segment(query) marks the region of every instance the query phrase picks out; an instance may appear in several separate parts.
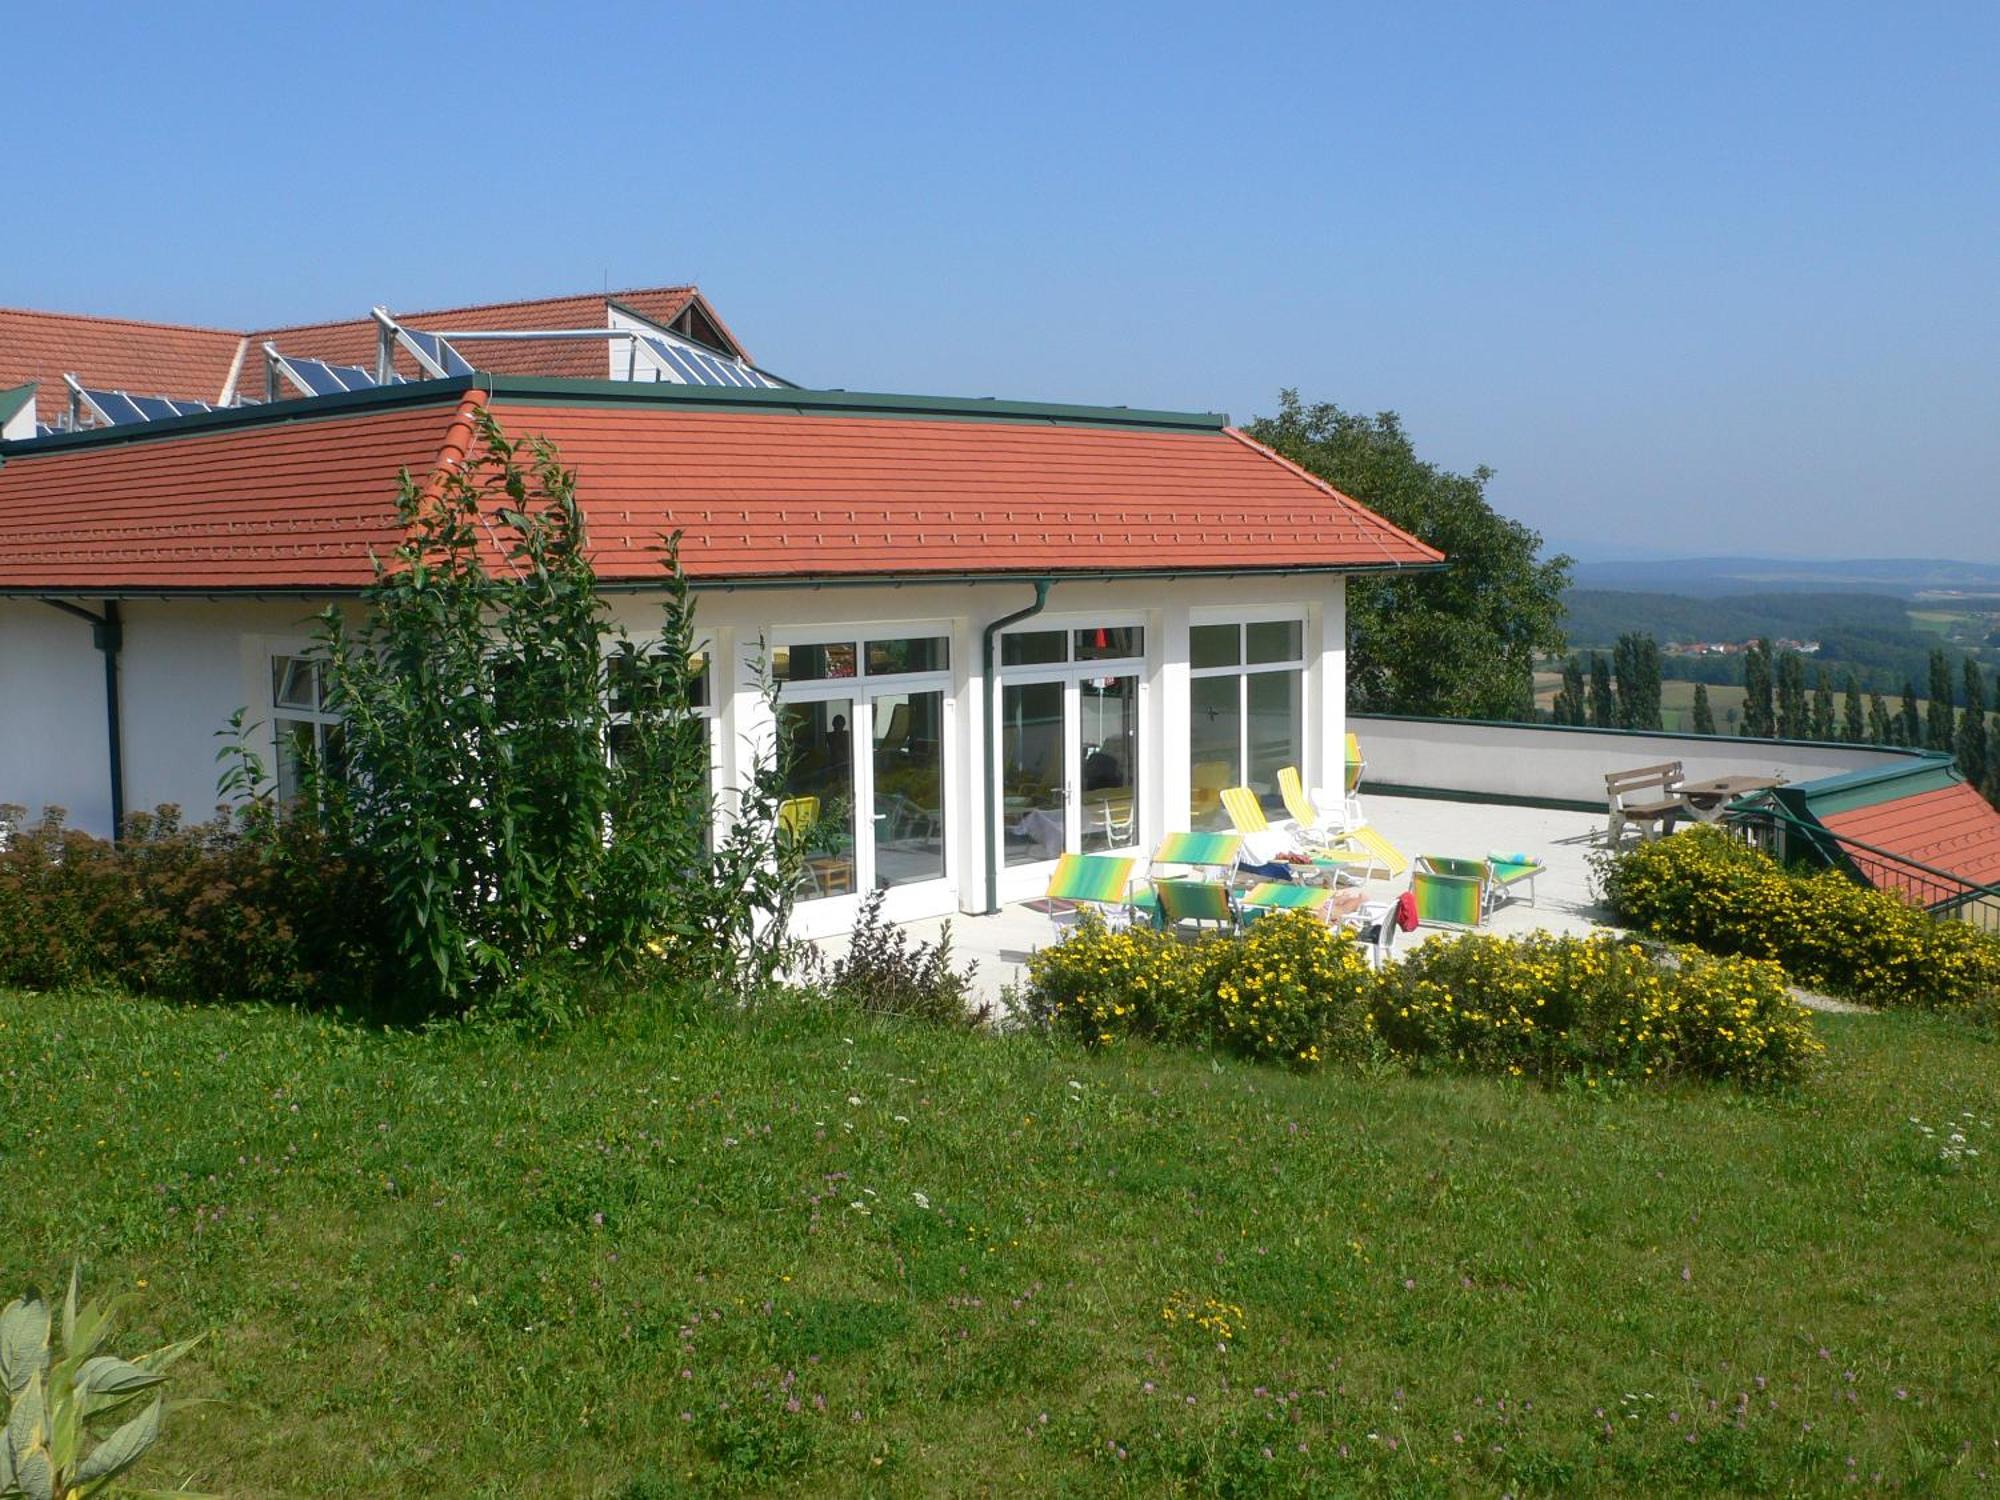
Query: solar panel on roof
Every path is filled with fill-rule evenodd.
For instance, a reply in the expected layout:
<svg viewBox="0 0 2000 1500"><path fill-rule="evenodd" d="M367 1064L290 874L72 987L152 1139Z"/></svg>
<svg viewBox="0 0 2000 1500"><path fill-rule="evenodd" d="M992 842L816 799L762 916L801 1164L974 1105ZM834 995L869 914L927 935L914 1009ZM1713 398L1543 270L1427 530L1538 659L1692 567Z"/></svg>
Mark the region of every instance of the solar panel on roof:
<svg viewBox="0 0 2000 1500"><path fill-rule="evenodd" d="M758 388L775 388L776 381L742 363L679 343L647 335L642 340L669 372L683 383L704 385Z"/></svg>
<svg viewBox="0 0 2000 1500"><path fill-rule="evenodd" d="M182 400L177 399L169 403L174 409L175 414L182 416L211 412L215 409L211 404L202 401Z"/></svg>
<svg viewBox="0 0 2000 1500"><path fill-rule="evenodd" d="M319 360L278 355L279 364L295 385L312 395L328 395L373 388L377 385L372 372L357 366L335 365ZM391 383L405 383L400 375L392 375Z"/></svg>
<svg viewBox="0 0 2000 1500"><path fill-rule="evenodd" d="M85 389L83 393L86 399L103 419L113 425L141 422L148 420L146 415L124 392Z"/></svg>
<svg viewBox="0 0 2000 1500"><path fill-rule="evenodd" d="M473 374L473 367L449 343L437 335L409 328L400 328L399 331L405 340L419 349L448 377Z"/></svg>
<svg viewBox="0 0 2000 1500"><path fill-rule="evenodd" d="M144 420L150 421L173 418L180 415L173 402L164 397L130 396L126 398L137 408Z"/></svg>

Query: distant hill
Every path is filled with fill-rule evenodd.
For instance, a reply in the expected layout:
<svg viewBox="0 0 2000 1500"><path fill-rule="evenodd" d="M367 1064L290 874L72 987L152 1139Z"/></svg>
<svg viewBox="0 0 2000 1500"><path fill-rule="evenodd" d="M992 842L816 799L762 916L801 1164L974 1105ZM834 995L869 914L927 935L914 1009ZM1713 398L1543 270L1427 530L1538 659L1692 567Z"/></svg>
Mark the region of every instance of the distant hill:
<svg viewBox="0 0 2000 1500"><path fill-rule="evenodd" d="M1697 598L1685 594L1577 587L1566 594L1568 636L1573 646L1608 647L1625 631L1650 633L1661 643L1695 641L1743 641L1761 637L1823 640L1830 631L1847 630L1887 631L1909 636L1911 645L1927 648L1927 641L1912 628L1904 600L1881 594L1829 592L1748 593Z"/></svg>
<svg viewBox="0 0 2000 1500"><path fill-rule="evenodd" d="M1807 561L1751 558L1688 559L1579 563L1573 568L1573 581L1578 590L1623 590L1708 597L1789 592L1832 593L1870 593L1909 598L1933 592L2000 593L2000 564L1933 559L1872 559L1841 561Z"/></svg>

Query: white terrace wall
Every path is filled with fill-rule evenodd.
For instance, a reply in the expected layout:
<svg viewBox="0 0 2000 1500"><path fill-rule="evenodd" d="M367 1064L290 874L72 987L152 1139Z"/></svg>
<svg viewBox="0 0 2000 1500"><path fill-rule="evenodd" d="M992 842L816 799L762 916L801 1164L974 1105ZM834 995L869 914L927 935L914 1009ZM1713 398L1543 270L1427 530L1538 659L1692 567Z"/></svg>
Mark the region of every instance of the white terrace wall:
<svg viewBox="0 0 2000 1500"><path fill-rule="evenodd" d="M1734 774L1776 776L1791 784L1922 757L1920 752L1883 747L1555 726L1352 714L1350 726L1361 742L1367 786L1426 794L1565 804L1600 810L1606 803L1606 774L1679 760L1689 781Z"/></svg>

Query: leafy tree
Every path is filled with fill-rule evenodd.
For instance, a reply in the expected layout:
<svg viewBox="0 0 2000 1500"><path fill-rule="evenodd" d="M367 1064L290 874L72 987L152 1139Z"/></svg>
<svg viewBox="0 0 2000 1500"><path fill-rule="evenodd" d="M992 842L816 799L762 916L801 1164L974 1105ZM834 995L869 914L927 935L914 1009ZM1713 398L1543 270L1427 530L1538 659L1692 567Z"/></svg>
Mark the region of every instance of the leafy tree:
<svg viewBox="0 0 2000 1500"><path fill-rule="evenodd" d="M334 710L342 716L347 775L312 767L308 782L336 846L354 852L381 876L390 927L413 990L434 1005L462 1007L501 995L537 1007L566 990L536 981L573 962L625 969L644 962L658 940L691 977L736 989L760 984L780 965L797 864L776 834L781 784L776 766L760 764L713 848L705 726L694 711L700 684L689 595L671 538L663 549L665 596L657 641L640 647L616 627L596 580L573 476L544 441L509 441L489 412L480 413L474 457L428 484L405 475L398 503L405 541L377 570L358 621L329 608L320 627Z"/></svg>
<svg viewBox="0 0 2000 1500"><path fill-rule="evenodd" d="M1823 742L1835 739L1835 712L1833 695L1826 670L1822 667L1816 670L1811 717L1811 738Z"/></svg>
<svg viewBox="0 0 2000 1500"><path fill-rule="evenodd" d="M1698 734L1713 735L1717 732L1712 708L1705 684L1696 683L1692 711L1692 723L1693 731Z"/></svg>
<svg viewBox="0 0 2000 1500"><path fill-rule="evenodd" d="M1950 752L1955 750L1954 693L1948 657L1943 648L1934 648L1930 658L1930 688L1926 719L1924 743L1928 748Z"/></svg>
<svg viewBox="0 0 2000 1500"><path fill-rule="evenodd" d="M1845 681L1843 707L1843 736L1849 743L1864 743L1867 737L1859 678L1851 671Z"/></svg>
<svg viewBox="0 0 2000 1500"><path fill-rule="evenodd" d="M1617 687L1617 726L1625 729L1656 730L1661 727L1661 694L1660 661L1657 643L1649 634L1625 633L1617 642L1614 653L1614 665Z"/></svg>
<svg viewBox="0 0 2000 1500"><path fill-rule="evenodd" d="M1779 655L1777 667L1777 737L1785 739L1802 739L1808 736L1810 728L1803 657L1797 652L1788 650Z"/></svg>
<svg viewBox="0 0 2000 1500"><path fill-rule="evenodd" d="M1769 638L1760 638L1749 648L1745 658L1746 695L1743 732L1746 737L1771 738L1775 731L1775 718L1773 710L1774 679L1772 646Z"/></svg>
<svg viewBox="0 0 2000 1500"><path fill-rule="evenodd" d="M1870 694L1868 713L1868 743L1887 746L1893 743L1892 722L1883 696L1878 690Z"/></svg>
<svg viewBox="0 0 2000 1500"><path fill-rule="evenodd" d="M1611 728L1616 726L1616 710L1609 662L1600 654L1593 651L1590 661L1590 680L1589 693L1591 722L1597 728Z"/></svg>
<svg viewBox="0 0 2000 1500"><path fill-rule="evenodd" d="M1250 435L1445 554L1451 566L1440 572L1358 576L1347 584L1348 698L1354 710L1497 719L1533 718L1533 662L1564 649L1562 596L1569 580L1569 557L1542 558L1538 533L1495 512L1484 494L1491 470L1458 475L1420 459L1395 413L1364 417L1325 403L1304 405L1294 390L1285 390L1277 415L1251 423Z"/></svg>
<svg viewBox="0 0 2000 1500"><path fill-rule="evenodd" d="M1563 682L1555 697L1552 713L1553 723L1564 725L1584 725L1587 721L1584 668L1580 657L1572 653L1565 661L1562 670Z"/></svg>
<svg viewBox="0 0 2000 1500"><path fill-rule="evenodd" d="M1964 690L1964 709L1959 722L1956 744L1956 755L1960 770L1975 787L1983 786L1987 779L1989 767L1989 742L1986 723L1983 676L1976 661L1968 655L1963 664Z"/></svg>
<svg viewBox="0 0 2000 1500"><path fill-rule="evenodd" d="M1914 683L1906 678L1899 714L1895 726L1894 744L1919 749L1923 744L1923 723L1919 713Z"/></svg>

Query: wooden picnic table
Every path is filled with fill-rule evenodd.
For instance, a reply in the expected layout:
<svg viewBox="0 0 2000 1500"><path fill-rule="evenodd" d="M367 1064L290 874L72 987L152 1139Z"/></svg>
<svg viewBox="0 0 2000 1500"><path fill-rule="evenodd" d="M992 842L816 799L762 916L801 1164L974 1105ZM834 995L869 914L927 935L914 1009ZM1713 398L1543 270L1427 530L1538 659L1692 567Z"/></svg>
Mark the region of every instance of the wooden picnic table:
<svg viewBox="0 0 2000 1500"><path fill-rule="evenodd" d="M1768 789L1782 784L1782 778L1768 775L1725 775L1698 782L1683 782L1674 789L1693 818L1704 823L1715 823L1732 801L1751 792Z"/></svg>

